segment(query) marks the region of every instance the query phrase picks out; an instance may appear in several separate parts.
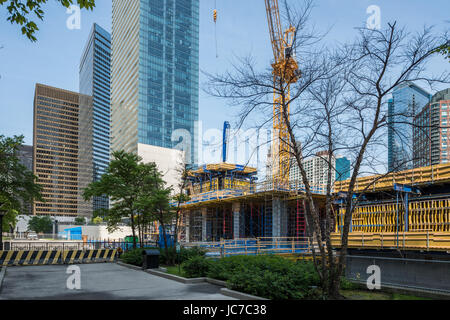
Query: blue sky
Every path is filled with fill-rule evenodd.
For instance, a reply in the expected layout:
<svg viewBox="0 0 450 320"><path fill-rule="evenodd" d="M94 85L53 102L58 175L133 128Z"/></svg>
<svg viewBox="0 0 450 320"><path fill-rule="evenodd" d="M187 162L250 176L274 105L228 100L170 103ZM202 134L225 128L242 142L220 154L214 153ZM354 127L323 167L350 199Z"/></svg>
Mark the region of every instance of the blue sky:
<svg viewBox="0 0 450 320"><path fill-rule="evenodd" d="M64 9L51 0L46 6L45 21L39 23L38 41L34 44L21 35L19 28L6 21L6 8L0 6L0 46L5 47L0 52L0 134L9 136L24 134L26 144L32 144L33 107L34 87L37 82L74 91L78 90L78 67L81 54L93 23L96 22L109 31L111 30L111 0L97 0L97 5L93 12L82 11L80 30L69 30L66 26L66 21L69 16ZM219 57L216 59L214 24L212 20L212 11L214 7L214 0L200 0L200 69L212 73L226 70L235 56L253 55L262 69L268 66L272 55L263 0L217 0L218 13L217 36ZM369 5L378 5L381 9L382 25L394 19L412 31L422 28L424 24L435 25L440 29L448 28L450 1L446 0L420 1L415 0L317 0L311 19L319 30L331 28L328 38L329 43L350 41L355 35L354 28L364 25L367 18L366 10ZM213 128L221 128L225 120L233 121L236 110L230 109L224 102L207 96L200 90L200 118L203 122L204 129ZM436 59L432 65L432 69L438 71L450 66L442 59ZM200 84L205 80L201 75Z"/></svg>

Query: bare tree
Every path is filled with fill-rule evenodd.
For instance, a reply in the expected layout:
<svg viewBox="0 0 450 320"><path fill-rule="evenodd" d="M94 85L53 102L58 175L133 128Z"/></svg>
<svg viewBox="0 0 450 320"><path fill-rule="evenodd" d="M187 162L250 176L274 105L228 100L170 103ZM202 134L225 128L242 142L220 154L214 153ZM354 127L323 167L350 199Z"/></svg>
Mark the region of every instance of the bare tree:
<svg viewBox="0 0 450 320"><path fill-rule="evenodd" d="M289 86L287 82L273 76L272 69L258 71L253 58L242 58L232 66L232 70L223 74L207 75L209 80L204 90L212 96L228 99L231 105L239 106L239 120L242 125L250 120L260 128L268 127L273 121L273 92L281 96L282 116L287 125L291 155L299 169L302 182L304 186L307 206L306 217L308 228L317 248L320 259L316 259L316 246L312 246L315 266L321 280L324 294L330 298L340 298L340 280L345 266L349 229L354 209L359 199L353 199L357 179L366 169L373 166L377 157L372 155L380 152L380 147L385 144L385 135L380 129L387 127L387 99L394 88L410 81L422 81L431 85L437 82L448 83L449 77L446 71L437 76L426 75L426 66L437 48L448 42L446 36L436 36L430 27L412 36L394 22L382 30L359 29L358 39L353 43L339 46L332 51L322 44L324 37L308 26L308 21L313 1L304 1L298 9L290 7L284 0L284 10L290 24L296 28L293 49L297 54L302 75L298 81ZM330 237L335 230L336 219L333 208L335 198L332 176L336 171L332 157L338 152L345 153L352 161L352 172L344 202L345 209L341 248L337 261ZM323 157L328 167L327 176L325 210L325 228L321 228L320 210L315 199L314 189L304 166L304 158L323 150L328 151Z"/></svg>

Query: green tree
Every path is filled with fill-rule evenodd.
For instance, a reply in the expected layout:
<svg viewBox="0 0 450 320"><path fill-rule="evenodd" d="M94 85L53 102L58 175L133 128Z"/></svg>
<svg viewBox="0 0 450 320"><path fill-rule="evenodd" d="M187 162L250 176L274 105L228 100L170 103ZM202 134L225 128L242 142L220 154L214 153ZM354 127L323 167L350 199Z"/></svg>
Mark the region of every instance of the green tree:
<svg viewBox="0 0 450 320"><path fill-rule="evenodd" d="M435 52L444 55L445 58L450 61L450 41L447 42L447 43L437 48Z"/></svg>
<svg viewBox="0 0 450 320"><path fill-rule="evenodd" d="M41 217L37 216L33 216L30 220L28 224L28 229L37 233L43 233L47 234L52 232L53 228L53 222L51 218L47 216L43 216Z"/></svg>
<svg viewBox="0 0 450 320"><path fill-rule="evenodd" d="M98 225L102 223L103 221L102 217L98 216L96 218L95 216L92 220L92 223Z"/></svg>
<svg viewBox="0 0 450 320"><path fill-rule="evenodd" d="M85 225L86 223L86 221L84 217L79 216L75 218L74 224L77 225Z"/></svg>
<svg viewBox="0 0 450 320"><path fill-rule="evenodd" d="M36 18L43 21L44 15L43 7L49 0L0 0L0 6L6 6L7 14L7 20L14 24L20 25L23 36L24 35L33 42L37 40L35 34L39 29L36 22L35 23ZM95 0L76 0L75 3L82 9L92 10L95 6ZM72 0L55 0L58 2L64 7L68 8L75 2Z"/></svg>
<svg viewBox="0 0 450 320"><path fill-rule="evenodd" d="M148 221L158 221L162 229L163 234L164 246L166 257L169 257L169 251L167 237L166 233L169 225L174 221L176 210L170 203L171 198L172 188L166 188L164 182L161 177L161 173L156 170L154 173L153 182L151 189L143 190L143 192L138 196L137 209L141 212L142 216L146 217Z"/></svg>
<svg viewBox="0 0 450 320"><path fill-rule="evenodd" d="M188 165L184 162L178 166L179 181L178 186L177 193L172 199L175 204L174 231L174 248L176 248L180 231L180 227L182 220L182 214L181 205L186 202L190 200L190 198L187 194L187 187L188 183L189 173ZM175 255L172 255L173 263L175 263Z"/></svg>
<svg viewBox="0 0 450 320"><path fill-rule="evenodd" d="M37 183L37 177L23 165L20 162L18 155L19 149L23 142L23 136L15 136L11 138L0 135L0 211L5 215L3 219L2 230L7 231L12 227L14 228L16 224L17 215L24 210L22 203L30 203L35 200L42 201L41 192L42 188Z"/></svg>
<svg viewBox="0 0 450 320"><path fill-rule="evenodd" d="M116 230L119 224L124 218L129 219L133 238L133 247L137 248L136 237L136 230L140 233L142 240L143 225L148 222L148 218L140 214L138 203L139 198L143 196L143 193L150 193L157 184L153 181L160 176L154 163L145 164L141 163L142 158L132 153L128 153L124 151L117 151L113 153L113 159L110 163L105 173L100 180L92 183L85 189L83 195L85 200L89 200L95 196L109 196L111 201L111 208L97 212L96 216L102 215L107 223L109 232Z"/></svg>

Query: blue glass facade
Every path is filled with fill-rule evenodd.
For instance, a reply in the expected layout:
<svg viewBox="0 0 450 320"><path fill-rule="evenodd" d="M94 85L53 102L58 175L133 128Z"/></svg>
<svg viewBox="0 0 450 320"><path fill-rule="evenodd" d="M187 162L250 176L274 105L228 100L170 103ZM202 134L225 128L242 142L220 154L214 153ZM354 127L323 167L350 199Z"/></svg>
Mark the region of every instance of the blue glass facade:
<svg viewBox="0 0 450 320"><path fill-rule="evenodd" d="M191 150L188 161L192 164L197 163L197 142L195 124L199 115L198 107L199 73L199 0L141 0L140 7L139 56L139 97L138 120L138 142L145 144L168 148L173 148L182 141L172 141L172 133L176 130L186 138L189 132Z"/></svg>
<svg viewBox="0 0 450 320"><path fill-rule="evenodd" d="M91 148L92 156L93 175L92 180L95 181L99 180L108 166L110 157L110 86L111 44L111 38L110 34L98 25L94 24L87 44L83 53L80 65L80 93L91 96L93 101L93 108L88 121L92 121L92 146L85 146ZM108 208L109 202L108 197L96 197L93 201L93 210L104 208Z"/></svg>
<svg viewBox="0 0 450 320"><path fill-rule="evenodd" d="M336 172L336 181L344 181L350 179L351 164L349 160L345 157L339 157L337 158L336 159L336 166L335 164Z"/></svg>
<svg viewBox="0 0 450 320"><path fill-rule="evenodd" d="M412 123L415 115L431 100L431 95L421 88L413 83L408 83L394 89L393 94L393 98L388 101L388 167L389 171L399 171L413 168L413 127Z"/></svg>

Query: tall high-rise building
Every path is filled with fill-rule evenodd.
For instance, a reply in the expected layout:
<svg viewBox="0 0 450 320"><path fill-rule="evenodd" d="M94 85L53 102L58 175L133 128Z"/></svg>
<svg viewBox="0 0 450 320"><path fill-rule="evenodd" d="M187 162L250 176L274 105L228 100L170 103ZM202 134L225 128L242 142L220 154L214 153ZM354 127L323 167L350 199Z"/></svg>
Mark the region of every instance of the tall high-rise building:
<svg viewBox="0 0 450 320"><path fill-rule="evenodd" d="M33 172L38 178L38 182L43 188L42 194L45 202L34 202L33 207L33 215L53 215L78 216L78 210L79 192L78 185L78 139L79 131L78 126L80 97L78 93L47 86L38 83L35 88L34 107L34 138Z"/></svg>
<svg viewBox="0 0 450 320"><path fill-rule="evenodd" d="M389 171L399 171L413 168L413 120L416 115L430 100L432 95L410 81L395 88L393 92L393 98L388 101L388 167Z"/></svg>
<svg viewBox="0 0 450 320"><path fill-rule="evenodd" d="M336 181L344 181L350 179L351 171L351 164L350 160L343 156L337 155L339 156L336 156L335 164L336 176Z"/></svg>
<svg viewBox="0 0 450 320"><path fill-rule="evenodd" d="M151 150L155 152L182 146L186 154L186 162L193 164L197 163L197 137L196 122L198 118L199 48L199 0L113 0L111 87L111 142L112 150L123 150L141 155L149 150L148 146L160 147ZM167 157L170 157L170 150L167 150Z"/></svg>
<svg viewBox="0 0 450 320"><path fill-rule="evenodd" d="M80 182L80 188L83 189L92 181L98 181L105 172L110 160L110 74L111 52L111 39L110 34L98 25L94 24L81 58L79 70L79 86L80 94L91 96L92 100L91 108L80 109L80 145L80 163L83 169L80 173L83 177ZM89 216L94 211L100 209L109 207L109 201L107 197L94 197L92 203L92 208L87 208L83 215Z"/></svg>
<svg viewBox="0 0 450 320"><path fill-rule="evenodd" d="M424 107L414 120L414 167L420 167L450 162L450 101L450 88L440 91L433 96L431 102Z"/></svg>

